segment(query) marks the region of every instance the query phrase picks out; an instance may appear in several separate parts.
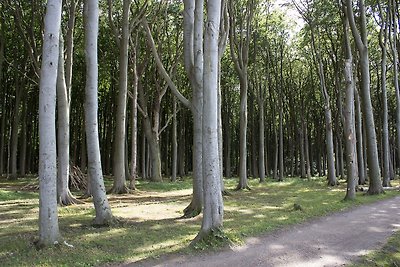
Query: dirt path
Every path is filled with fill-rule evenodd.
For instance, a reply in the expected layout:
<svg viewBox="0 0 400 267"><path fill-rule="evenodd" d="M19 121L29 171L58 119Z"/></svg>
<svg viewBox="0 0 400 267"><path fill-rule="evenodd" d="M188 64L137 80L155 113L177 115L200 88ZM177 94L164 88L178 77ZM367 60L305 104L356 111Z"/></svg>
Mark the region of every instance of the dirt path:
<svg viewBox="0 0 400 267"><path fill-rule="evenodd" d="M196 267L227 266L231 267L238 266L296 266L318 267L325 266L343 266L355 260L361 255L366 254L369 250L379 249L395 231L400 228L400 196L392 199L378 202L353 209L349 211L338 213L322 218L274 232L258 238L249 238L244 246L218 252L193 256L172 255L163 257L157 260L148 260L124 265L127 266L191 266Z"/></svg>

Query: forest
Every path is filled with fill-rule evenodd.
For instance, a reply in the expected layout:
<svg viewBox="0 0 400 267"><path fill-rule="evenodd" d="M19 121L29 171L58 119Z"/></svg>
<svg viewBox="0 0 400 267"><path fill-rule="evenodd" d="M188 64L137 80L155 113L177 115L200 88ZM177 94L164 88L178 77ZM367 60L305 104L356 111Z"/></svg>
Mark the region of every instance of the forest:
<svg viewBox="0 0 400 267"><path fill-rule="evenodd" d="M293 190L286 194L301 195L303 191L325 190L346 201L335 204L330 213L352 205L394 196L400 167L400 135L399 42L400 10L397 0L182 0L46 0L0 0L0 151L0 201L35 198L35 247L41 250L68 241L68 231L61 221L68 212L90 209L91 225L98 227L121 227L132 224L114 213L115 199L133 204L148 190L155 190L157 197L161 190L190 190L179 207L182 220L199 220L189 244L207 247L234 240L224 226L224 203L228 203L227 216L240 201L234 198L256 196L267 201L270 190ZM299 197L293 208L303 213L306 206ZM323 211L310 214L300 220L322 215Z"/></svg>

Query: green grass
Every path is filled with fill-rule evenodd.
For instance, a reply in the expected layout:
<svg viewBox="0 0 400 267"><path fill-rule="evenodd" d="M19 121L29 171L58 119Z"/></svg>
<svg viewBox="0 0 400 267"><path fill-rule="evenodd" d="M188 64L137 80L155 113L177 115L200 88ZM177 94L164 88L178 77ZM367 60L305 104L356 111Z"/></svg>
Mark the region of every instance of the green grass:
<svg viewBox="0 0 400 267"><path fill-rule="evenodd" d="M196 253L187 248L191 240L196 236L201 224L201 217L190 219L180 219L183 210L190 201L191 185L190 178L175 182L153 183L138 181L137 185L138 191L130 195L116 196L109 196L114 215L122 218L122 223L116 227L94 228L90 224L94 216L94 211L90 202L83 205L59 208L59 216L60 230L67 243L74 247L63 245L37 251L33 245L38 229L38 207L37 193L27 192L17 189L33 180L18 180L15 186L9 181L0 178L0 261L2 266L90 266L116 262L135 261L148 258L153 258L168 253ZM224 219L224 234L236 243L240 243L245 237L258 235L319 216L346 209L353 206L371 202L397 195L397 191L391 191L379 196L365 196L357 192L357 200L350 202L342 202L345 192L345 184L332 188L326 186L326 180L322 178L314 178L309 181L296 178L289 178L280 183L270 180L260 185L257 180L250 180L251 191L232 192L232 196L224 197L225 210ZM233 190L237 183L236 179L225 180L227 189ZM303 211L294 211L293 203L301 204ZM109 181L105 182L109 186Z"/></svg>
<svg viewBox="0 0 400 267"><path fill-rule="evenodd" d="M387 267L389 266L396 267L400 266L400 232L395 233L381 249L370 253L364 256L356 263L351 266L355 267Z"/></svg>

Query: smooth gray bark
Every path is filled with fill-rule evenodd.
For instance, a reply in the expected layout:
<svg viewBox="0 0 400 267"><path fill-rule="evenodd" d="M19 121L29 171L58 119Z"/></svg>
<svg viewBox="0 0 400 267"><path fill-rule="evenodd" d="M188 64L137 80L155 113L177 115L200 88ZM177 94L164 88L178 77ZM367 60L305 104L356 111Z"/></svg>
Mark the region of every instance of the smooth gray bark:
<svg viewBox="0 0 400 267"><path fill-rule="evenodd" d="M129 189L126 185L125 160L126 120L128 73L128 55L130 27L129 18L131 0L123 0L122 19L121 23L122 27L121 31L116 38L119 39L118 46L119 44L119 72L117 101L116 120L116 125L114 142L113 165L113 172L114 180L113 187L109 192L119 194L128 193Z"/></svg>
<svg viewBox="0 0 400 267"><path fill-rule="evenodd" d="M218 141L218 78L218 64L219 60L218 53L218 43L220 18L221 0L208 0L207 5L207 20L205 24L204 43L204 78L203 95L204 99L203 104L203 129L202 133L203 169L203 190L204 204L203 217L201 229L194 242L214 235L214 239L218 235L217 231L221 230L223 218L223 204L220 179Z"/></svg>
<svg viewBox="0 0 400 267"><path fill-rule="evenodd" d="M98 124L98 68L97 43L99 24L99 13L98 0L85 0L84 8L85 28L86 75L85 98L85 126L87 142L88 170L88 175L91 187L91 191L96 212L96 216L92 224L99 225L110 225L114 220L107 198L103 178L99 143Z"/></svg>
<svg viewBox="0 0 400 267"><path fill-rule="evenodd" d="M62 0L48 0L47 5L46 14L44 20L44 29L42 61L40 76L39 105L39 237L38 246L51 246L57 244L60 238L58 222L57 199L57 189L56 185L57 167L55 114L56 110L56 90L59 48L58 50L60 32L62 4Z"/></svg>
<svg viewBox="0 0 400 267"><path fill-rule="evenodd" d="M361 96L363 112L365 123L367 150L367 158L369 170L369 185L368 194L378 194L383 193L382 185L380 180L381 174L379 163L374 117L370 89L370 76L367 34L366 18L364 0L359 0L360 24L360 31L359 31L355 22L355 19L353 11L353 0L346 0L346 9L349 20L350 27L359 53L360 58L359 60L361 76Z"/></svg>

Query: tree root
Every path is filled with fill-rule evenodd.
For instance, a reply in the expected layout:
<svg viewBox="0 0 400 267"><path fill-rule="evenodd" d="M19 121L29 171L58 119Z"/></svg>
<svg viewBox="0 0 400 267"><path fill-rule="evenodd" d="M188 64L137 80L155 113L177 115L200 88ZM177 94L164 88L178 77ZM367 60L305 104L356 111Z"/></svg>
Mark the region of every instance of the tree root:
<svg viewBox="0 0 400 267"><path fill-rule="evenodd" d="M115 185L106 193L109 194L128 194L132 193L132 189L131 191L126 185L120 186L115 186Z"/></svg>
<svg viewBox="0 0 400 267"><path fill-rule="evenodd" d="M338 186L340 183L336 180L337 181L332 182L334 181L328 181L328 184L326 185L331 186L333 187L334 186Z"/></svg>
<svg viewBox="0 0 400 267"><path fill-rule="evenodd" d="M385 194L385 192L383 188L379 188L381 189L375 190L368 189L368 191L364 194L368 195L372 195Z"/></svg>
<svg viewBox="0 0 400 267"><path fill-rule="evenodd" d="M84 204L85 202L81 200L80 200L73 196L71 192L68 189L68 192L59 197L58 202L59 205L62 206L67 206L71 205Z"/></svg>
<svg viewBox="0 0 400 267"><path fill-rule="evenodd" d="M236 191L244 190L246 189L250 191L253 190L246 184L247 185L242 185L238 184L238 186L233 190Z"/></svg>
<svg viewBox="0 0 400 267"><path fill-rule="evenodd" d="M110 214L111 215L104 218L101 218L95 217L93 221L92 222L92 226L96 228L98 228L114 226L118 225L120 223L119 219L115 217Z"/></svg>
<svg viewBox="0 0 400 267"><path fill-rule="evenodd" d="M225 189L221 191L223 197L224 196L230 196L233 194L231 193Z"/></svg>
<svg viewBox="0 0 400 267"><path fill-rule="evenodd" d="M221 247L232 244L232 242L225 234L220 228L211 228L211 229L207 231L201 230L198 234L190 244L191 247L198 250L203 250L211 248Z"/></svg>
<svg viewBox="0 0 400 267"><path fill-rule="evenodd" d="M181 218L186 218L184 219L193 218L197 216L201 213L202 209L201 205L196 204L195 205L193 201L183 210L184 214Z"/></svg>

